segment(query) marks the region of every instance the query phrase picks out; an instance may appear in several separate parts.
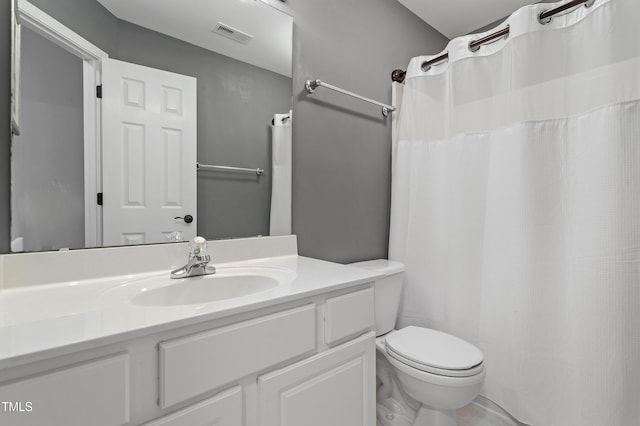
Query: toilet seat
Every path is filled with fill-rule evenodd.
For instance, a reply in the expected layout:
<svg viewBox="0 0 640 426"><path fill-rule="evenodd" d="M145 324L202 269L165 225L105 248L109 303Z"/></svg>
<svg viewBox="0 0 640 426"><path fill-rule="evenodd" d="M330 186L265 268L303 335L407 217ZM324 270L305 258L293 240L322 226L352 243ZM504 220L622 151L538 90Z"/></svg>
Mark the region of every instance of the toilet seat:
<svg viewBox="0 0 640 426"><path fill-rule="evenodd" d="M398 362L424 372L449 377L469 377L481 373L484 369L482 352L470 343L451 335L427 328L411 326L391 332L385 336L385 345L387 354Z"/></svg>

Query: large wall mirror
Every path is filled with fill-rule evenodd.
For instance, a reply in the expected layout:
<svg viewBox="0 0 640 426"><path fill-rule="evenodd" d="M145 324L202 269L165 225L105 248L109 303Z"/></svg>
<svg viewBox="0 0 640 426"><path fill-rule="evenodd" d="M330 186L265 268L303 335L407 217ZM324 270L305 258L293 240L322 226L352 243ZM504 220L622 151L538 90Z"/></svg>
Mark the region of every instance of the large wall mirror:
<svg viewBox="0 0 640 426"><path fill-rule="evenodd" d="M282 0L31 0L14 0L16 30L13 37L12 122L12 252L37 251L189 240L195 234L214 239L290 233L292 86L292 13Z"/></svg>

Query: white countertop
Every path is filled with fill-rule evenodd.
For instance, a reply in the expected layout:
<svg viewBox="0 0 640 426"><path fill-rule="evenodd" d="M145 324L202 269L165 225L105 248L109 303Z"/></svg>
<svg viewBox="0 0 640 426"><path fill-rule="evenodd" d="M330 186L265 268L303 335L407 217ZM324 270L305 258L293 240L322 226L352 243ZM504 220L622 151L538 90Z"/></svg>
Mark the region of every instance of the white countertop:
<svg viewBox="0 0 640 426"><path fill-rule="evenodd" d="M259 268L270 268L287 272L287 279L276 287L246 296L200 304L168 306L139 306L131 302L131 294L141 291L141 282L148 278L169 276L170 268L148 272L46 284L6 288L0 292L0 369L16 366L43 359L133 338L137 336L163 331L216 319L369 282L379 277L376 273L352 267L294 255L279 256L214 264L222 271L242 265ZM191 278L186 278L181 284L188 285Z"/></svg>

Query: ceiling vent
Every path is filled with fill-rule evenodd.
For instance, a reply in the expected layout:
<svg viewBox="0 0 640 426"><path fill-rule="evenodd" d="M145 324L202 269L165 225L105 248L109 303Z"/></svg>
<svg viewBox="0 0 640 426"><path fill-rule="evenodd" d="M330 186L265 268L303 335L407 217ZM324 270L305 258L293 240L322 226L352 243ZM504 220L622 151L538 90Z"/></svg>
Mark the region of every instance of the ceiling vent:
<svg viewBox="0 0 640 426"><path fill-rule="evenodd" d="M254 38L252 35L246 33L232 27L228 25L218 22L215 27L212 31L217 34L228 38L243 44L247 43Z"/></svg>

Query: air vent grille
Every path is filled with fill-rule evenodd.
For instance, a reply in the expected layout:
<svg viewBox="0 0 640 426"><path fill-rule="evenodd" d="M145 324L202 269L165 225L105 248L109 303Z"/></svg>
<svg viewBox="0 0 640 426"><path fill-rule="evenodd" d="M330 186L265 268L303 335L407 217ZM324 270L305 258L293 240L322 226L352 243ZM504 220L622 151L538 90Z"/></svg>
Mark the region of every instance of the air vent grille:
<svg viewBox="0 0 640 426"><path fill-rule="evenodd" d="M253 36L223 23L218 22L212 32L219 35L229 38L240 43L245 44L249 42L253 37Z"/></svg>

